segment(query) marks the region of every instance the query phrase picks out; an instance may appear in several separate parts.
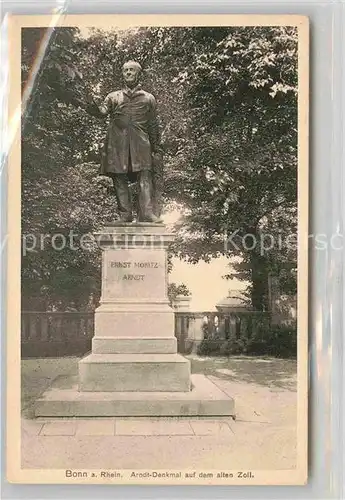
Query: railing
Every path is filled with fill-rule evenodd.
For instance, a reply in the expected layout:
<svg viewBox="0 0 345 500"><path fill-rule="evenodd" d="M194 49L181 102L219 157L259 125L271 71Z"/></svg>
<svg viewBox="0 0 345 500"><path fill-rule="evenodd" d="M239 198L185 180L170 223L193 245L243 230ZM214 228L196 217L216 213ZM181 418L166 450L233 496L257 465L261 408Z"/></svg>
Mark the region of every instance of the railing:
<svg viewBox="0 0 345 500"><path fill-rule="evenodd" d="M196 352L202 341L204 343L218 341L224 341L235 342L241 339L249 339L256 335L259 329L264 330L268 330L270 326L271 314L249 310L244 312L221 313L215 312L195 313L175 312L175 335L176 335L180 352L184 353L192 351Z"/></svg>
<svg viewBox="0 0 345 500"><path fill-rule="evenodd" d="M46 312L26 311L21 313L21 345L22 357L54 357L78 355L83 354L91 350L91 342L94 332L94 312Z"/></svg>
<svg viewBox="0 0 345 500"><path fill-rule="evenodd" d="M22 357L54 357L78 355L82 355L91 350L91 340L94 334L94 312L43 312L23 311L21 315L21 343ZM182 353L196 351L201 342L218 340L235 341L240 338L250 338L255 334L258 328L269 327L270 318L267 313L253 312L224 313L208 312L203 313L175 312L175 334L178 344L178 351Z"/></svg>

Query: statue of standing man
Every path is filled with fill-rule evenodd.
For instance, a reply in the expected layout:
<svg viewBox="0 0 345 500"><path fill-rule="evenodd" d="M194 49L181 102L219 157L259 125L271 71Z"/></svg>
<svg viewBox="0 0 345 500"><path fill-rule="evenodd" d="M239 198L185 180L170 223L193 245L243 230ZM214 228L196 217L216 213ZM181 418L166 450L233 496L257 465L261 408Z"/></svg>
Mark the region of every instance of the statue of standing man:
<svg viewBox="0 0 345 500"><path fill-rule="evenodd" d="M113 181L121 222L133 222L133 205L129 186L129 182L136 182L138 187L138 215L137 220L143 222L160 223L161 188L162 182L162 153L160 145L160 137L156 111L156 101L153 95L143 90L139 84L140 74L142 69L139 63L132 61L128 61L123 65L122 72L125 86L121 89L110 93L98 108L100 114L104 116L109 115L109 124L104 149L102 155L101 174L111 177Z"/></svg>

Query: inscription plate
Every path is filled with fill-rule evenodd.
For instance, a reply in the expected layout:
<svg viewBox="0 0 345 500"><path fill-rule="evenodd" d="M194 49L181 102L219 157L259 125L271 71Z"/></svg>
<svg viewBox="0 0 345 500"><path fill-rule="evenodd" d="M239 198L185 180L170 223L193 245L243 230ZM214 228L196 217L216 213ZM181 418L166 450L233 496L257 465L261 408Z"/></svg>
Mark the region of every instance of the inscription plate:
<svg viewBox="0 0 345 500"><path fill-rule="evenodd" d="M126 249L114 250L110 249L105 251L103 269L103 276L104 294L109 298L153 298L161 299L166 297L166 255L164 250L140 249Z"/></svg>

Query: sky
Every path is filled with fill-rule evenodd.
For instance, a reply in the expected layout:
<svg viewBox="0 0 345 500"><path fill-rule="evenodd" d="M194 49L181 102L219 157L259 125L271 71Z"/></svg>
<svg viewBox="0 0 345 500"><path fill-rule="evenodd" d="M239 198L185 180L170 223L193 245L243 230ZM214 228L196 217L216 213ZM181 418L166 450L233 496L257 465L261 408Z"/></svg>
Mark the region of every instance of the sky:
<svg viewBox="0 0 345 500"><path fill-rule="evenodd" d="M229 259L223 256L218 258L212 259L210 263L206 263L202 261L196 264L191 264L176 258L172 259L173 268L169 276L169 282L173 282L178 285L183 283L187 286L191 293L191 299L190 308L192 312L209 311L216 311L215 305L224 298L230 295L235 296L239 295L245 289L247 284L236 279L226 280L222 276L229 273ZM170 225L177 221L180 216L180 212L177 209L163 214L163 220L165 224Z"/></svg>
<svg viewBox="0 0 345 500"><path fill-rule="evenodd" d="M191 298L190 309L195 312L202 311L215 311L215 306L220 300L229 295L233 296L238 295L240 291L245 289L245 283L235 280L226 280L221 276L229 272L228 259L223 257L212 260L209 264L201 261L197 264L190 264L175 258L173 260L173 269L169 276L169 281L178 284L184 283L191 292Z"/></svg>

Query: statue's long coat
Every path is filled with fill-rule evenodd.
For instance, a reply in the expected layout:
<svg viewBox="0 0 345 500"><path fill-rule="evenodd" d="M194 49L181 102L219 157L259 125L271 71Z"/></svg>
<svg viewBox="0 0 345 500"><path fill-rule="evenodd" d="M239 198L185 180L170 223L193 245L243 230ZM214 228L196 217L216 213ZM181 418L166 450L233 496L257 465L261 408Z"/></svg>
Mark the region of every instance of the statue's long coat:
<svg viewBox="0 0 345 500"><path fill-rule="evenodd" d="M109 115L109 122L107 135L102 155L101 169L100 174L107 175L134 172L152 168L152 154L159 151L159 131L156 112L156 101L153 95L143 90L138 86L132 90L126 88L110 93L99 108L103 115Z"/></svg>

